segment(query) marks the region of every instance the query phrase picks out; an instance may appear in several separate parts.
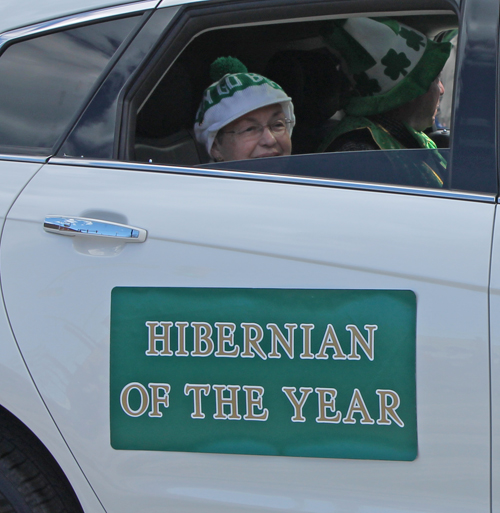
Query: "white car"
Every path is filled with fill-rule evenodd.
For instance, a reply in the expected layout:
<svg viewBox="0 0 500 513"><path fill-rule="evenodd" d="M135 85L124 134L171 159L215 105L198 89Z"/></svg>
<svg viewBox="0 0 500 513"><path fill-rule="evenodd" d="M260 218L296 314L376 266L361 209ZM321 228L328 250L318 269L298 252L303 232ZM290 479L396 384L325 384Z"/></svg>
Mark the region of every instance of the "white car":
<svg viewBox="0 0 500 513"><path fill-rule="evenodd" d="M2 303L0 326L0 512L162 513L167 512L450 513L500 513L500 304L500 238L495 226L498 189L498 121L497 107L499 2L495 0L146 0L128 4L116 0L3 0L0 6L0 272ZM342 103L341 59L326 48L322 33L331 20L358 16L395 18L433 38L459 36L448 69L441 115L450 143L438 151L448 161L441 189L401 180L393 171L425 162L434 149L330 153L314 152L326 130L337 122ZM213 164L193 138L193 121L214 58L224 55L239 57L250 70L288 83L297 113L292 156Z"/></svg>

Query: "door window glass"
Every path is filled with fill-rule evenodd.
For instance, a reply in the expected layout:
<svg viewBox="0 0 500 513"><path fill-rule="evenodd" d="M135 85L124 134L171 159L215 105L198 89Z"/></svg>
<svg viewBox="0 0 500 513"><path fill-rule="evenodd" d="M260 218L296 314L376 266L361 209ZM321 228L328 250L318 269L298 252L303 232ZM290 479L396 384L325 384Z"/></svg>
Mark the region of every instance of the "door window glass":
<svg viewBox="0 0 500 513"><path fill-rule="evenodd" d="M79 111L85 99L110 60L125 38L137 23L139 16L133 16L79 27L22 41L8 46L0 57L0 146L0 152L9 153L48 155L72 119Z"/></svg>
<svg viewBox="0 0 500 513"><path fill-rule="evenodd" d="M451 12L447 15L396 16L389 18L342 18L242 27L207 31L193 40L169 68L160 76L152 89L140 91L132 102L134 126L129 137L128 159L139 162L187 166L200 166L249 171L437 188L449 187L448 165L455 54L453 50L458 31L458 18ZM271 138L281 133L271 131L272 122L259 119L235 124L236 114L246 100L242 75L209 89L214 79L211 67L217 57L234 56L252 73L257 74L280 86L293 103L295 125L286 121L291 114L284 108L282 117L291 129L291 157L285 152L240 153L229 152L220 156L212 150L217 144L251 143L260 133ZM227 96L236 98L239 87L241 100L229 106L228 125L216 119L217 136L201 137L194 123L209 114L198 111L203 95L213 103L223 105ZM372 42L358 26L362 22L374 31ZM278 155L280 163L272 158L258 159L252 157Z"/></svg>

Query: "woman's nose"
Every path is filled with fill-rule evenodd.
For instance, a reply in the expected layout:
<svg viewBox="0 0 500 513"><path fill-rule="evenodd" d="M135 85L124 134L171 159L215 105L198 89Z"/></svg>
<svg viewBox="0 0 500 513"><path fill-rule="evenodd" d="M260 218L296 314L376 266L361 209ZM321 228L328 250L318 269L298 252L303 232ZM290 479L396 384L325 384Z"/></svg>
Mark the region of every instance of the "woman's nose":
<svg viewBox="0 0 500 513"><path fill-rule="evenodd" d="M439 88L441 97L443 94L444 96L445 90L444 86L443 84L440 79L439 84Z"/></svg>
<svg viewBox="0 0 500 513"><path fill-rule="evenodd" d="M277 141L275 136L268 125L264 125L262 133L260 140L263 143L269 145L269 144L273 144Z"/></svg>

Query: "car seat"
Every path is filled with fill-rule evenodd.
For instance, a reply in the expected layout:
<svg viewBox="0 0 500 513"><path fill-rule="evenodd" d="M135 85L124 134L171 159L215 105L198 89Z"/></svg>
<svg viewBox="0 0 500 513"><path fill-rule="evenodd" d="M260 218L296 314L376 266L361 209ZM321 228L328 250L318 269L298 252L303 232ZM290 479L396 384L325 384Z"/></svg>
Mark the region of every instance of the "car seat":
<svg viewBox="0 0 500 513"><path fill-rule="evenodd" d="M348 89L348 82L344 75L339 69L339 60L326 49L312 51L300 50L287 50L276 53L269 61L265 69L264 75L279 84L292 99L296 118L296 125L292 134L293 154L312 153L316 152L322 140L338 121L330 118L343 106L345 94Z"/></svg>
<svg viewBox="0 0 500 513"><path fill-rule="evenodd" d="M136 136L134 148L134 161L183 165L195 165L209 160L205 150L195 140L193 130L193 122L195 115L196 103L194 97L192 79L185 66L181 62L176 62L155 89L148 100L137 114L136 123Z"/></svg>

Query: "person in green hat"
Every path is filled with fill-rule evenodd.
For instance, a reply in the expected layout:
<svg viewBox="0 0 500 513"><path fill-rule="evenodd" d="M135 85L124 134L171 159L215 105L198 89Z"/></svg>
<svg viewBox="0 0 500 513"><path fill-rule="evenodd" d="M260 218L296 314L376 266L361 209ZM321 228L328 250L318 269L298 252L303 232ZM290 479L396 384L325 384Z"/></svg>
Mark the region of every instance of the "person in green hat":
<svg viewBox="0 0 500 513"><path fill-rule="evenodd" d="M291 135L295 120L293 105L291 99L279 85L263 76L255 73L249 73L246 67L237 59L230 57L220 57L211 64L211 77L214 82L205 91L197 113L194 128L197 141L204 145L211 158L217 162L288 155L292 152Z"/></svg>
<svg viewBox="0 0 500 513"><path fill-rule="evenodd" d="M434 42L418 31L394 20L362 18L333 21L324 37L328 45L342 55L353 82L353 93L345 108L346 115L322 143L318 151L351 151L385 149L424 148L435 150L430 166L428 162L412 174L420 174L412 180L414 185L442 187L446 163L439 153L435 144L423 131L433 125L441 97L444 93L444 87L440 79L440 73L450 54L452 46L449 42Z"/></svg>

